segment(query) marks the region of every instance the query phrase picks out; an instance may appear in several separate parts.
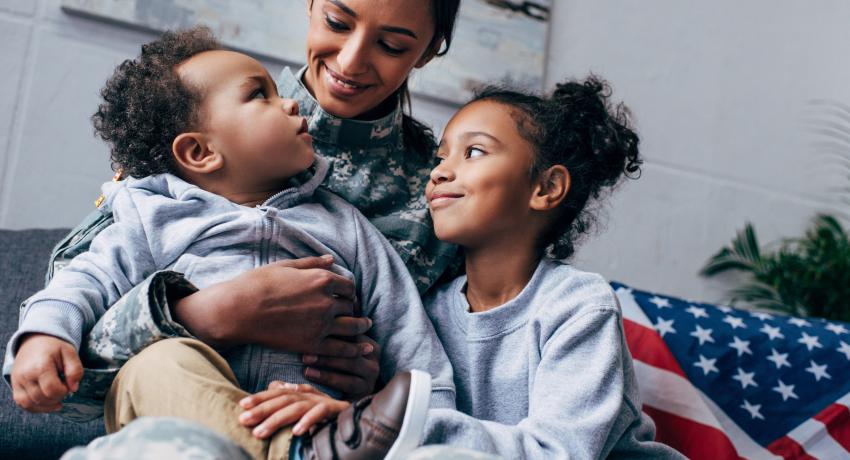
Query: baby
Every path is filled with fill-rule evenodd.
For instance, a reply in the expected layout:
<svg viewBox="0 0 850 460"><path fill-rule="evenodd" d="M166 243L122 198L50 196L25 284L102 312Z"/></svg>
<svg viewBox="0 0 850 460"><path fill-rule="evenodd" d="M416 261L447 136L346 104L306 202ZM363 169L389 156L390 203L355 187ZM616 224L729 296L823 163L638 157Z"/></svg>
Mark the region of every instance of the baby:
<svg viewBox="0 0 850 460"><path fill-rule="evenodd" d="M330 444L340 441L319 429L305 445L317 452L337 452L342 456L377 456L401 454L400 444L416 446L430 396L432 406L453 407L454 395L450 364L423 309L416 288L401 260L380 233L350 203L319 187L328 171L327 162L314 154L307 121L299 116L296 102L278 97L274 82L260 62L246 55L222 49L207 28L198 28L166 35L143 47L140 58L122 63L101 93L104 99L93 119L99 136L111 144L113 164L129 178L103 185L105 204L113 210L115 222L96 237L89 250L55 275L49 286L29 299L9 348L15 357L11 378L15 400L22 406L58 411L63 396L76 390L83 372L78 353L84 336L111 305L154 272L166 269L180 272L199 288L233 278L251 269L284 260L315 256L334 257L333 272L354 281L355 292L339 292L340 296L359 298L364 315L373 320L371 334L383 351L380 364L384 381L399 373L379 395L353 405L336 401L329 416L347 417L339 423L369 431L370 417L389 417L395 430L380 443L365 443L359 448L344 445L316 446L316 438ZM221 352L235 387L223 404L237 412L239 400L277 380L305 384L301 359L295 354L253 345L243 345ZM265 457L276 442L278 452L288 449L290 432L260 442L228 414L204 414L205 407L192 407L201 411L196 420L230 436L245 431L234 440L256 457ZM107 430L114 431L124 425L119 412L128 410L107 405ZM203 349L208 357L216 353L195 339L189 348ZM149 415L135 405L130 412L135 416ZM433 386L425 372L403 372L422 368L433 376ZM322 394L313 394L311 402L330 398ZM225 420L226 428L215 426L213 419ZM158 413L150 415L185 415L180 413Z"/></svg>

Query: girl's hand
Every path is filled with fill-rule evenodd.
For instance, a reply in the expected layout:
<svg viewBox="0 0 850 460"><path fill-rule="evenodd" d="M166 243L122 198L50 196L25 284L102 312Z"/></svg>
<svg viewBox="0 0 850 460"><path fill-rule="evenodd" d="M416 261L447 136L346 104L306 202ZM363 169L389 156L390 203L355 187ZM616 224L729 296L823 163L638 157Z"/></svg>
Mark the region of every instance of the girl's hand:
<svg viewBox="0 0 850 460"><path fill-rule="evenodd" d="M325 256L275 262L249 271L231 280L210 286L181 299L172 299L172 311L176 320L202 341L221 348L250 343L256 343L272 348L291 352L320 354L329 356L353 358L365 354L364 345L346 339L365 333L371 325L370 319L354 317L355 288L351 281L330 271L333 261L330 256Z"/></svg>
<svg viewBox="0 0 850 460"><path fill-rule="evenodd" d="M246 411L239 416L239 421L243 426L254 427L252 432L258 439L266 439L283 427L297 422L292 429L294 435L301 435L307 433L312 426L321 421L335 416L347 408L350 403L333 399L309 385L297 385L280 382L272 382L267 390L255 394L242 399L239 403Z"/></svg>
<svg viewBox="0 0 850 460"><path fill-rule="evenodd" d="M346 399L355 400L370 394L374 393L376 384L380 371L380 365L379 361L381 353L379 344L365 335L360 335L355 338L358 343L372 348L371 352L352 358L345 358L313 354L304 354L301 360L308 366L305 371L305 377L312 382L326 386L342 392Z"/></svg>

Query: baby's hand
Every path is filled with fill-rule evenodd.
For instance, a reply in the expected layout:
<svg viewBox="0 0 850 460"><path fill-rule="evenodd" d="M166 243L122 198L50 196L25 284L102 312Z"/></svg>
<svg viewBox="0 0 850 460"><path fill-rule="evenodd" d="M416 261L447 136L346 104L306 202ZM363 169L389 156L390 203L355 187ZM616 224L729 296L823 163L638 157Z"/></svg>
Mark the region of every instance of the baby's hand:
<svg viewBox="0 0 850 460"><path fill-rule="evenodd" d="M24 337L16 355L11 376L14 400L23 409L33 412L50 412L59 410L62 406L61 401L69 393L77 390L83 374L83 368L75 347L66 341L50 335L36 333ZM64 383L61 376L64 375Z"/></svg>
<svg viewBox="0 0 850 460"><path fill-rule="evenodd" d="M245 426L254 426L253 433L255 437L262 439L268 438L282 427L298 422L292 429L294 435L303 435L315 424L325 419L336 416L351 404L347 402L336 400L306 384L298 385L279 382L273 382L268 389L242 399L239 403L246 411L241 414L239 418L240 423Z"/></svg>

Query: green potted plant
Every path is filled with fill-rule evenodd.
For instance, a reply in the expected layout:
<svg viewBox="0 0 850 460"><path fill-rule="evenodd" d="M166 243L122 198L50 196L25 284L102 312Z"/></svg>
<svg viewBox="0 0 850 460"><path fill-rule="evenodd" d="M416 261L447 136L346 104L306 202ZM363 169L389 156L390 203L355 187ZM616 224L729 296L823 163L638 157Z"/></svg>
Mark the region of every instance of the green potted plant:
<svg viewBox="0 0 850 460"><path fill-rule="evenodd" d="M818 215L803 237L784 240L777 247L764 249L759 246L755 231L749 222L728 247L723 248L709 260L700 273L705 276L712 276L732 270L738 270L749 274L749 278L730 292L730 303L744 302L756 308L777 311L799 316L811 316L842 321L850 321L850 237L837 218L827 215Z"/></svg>

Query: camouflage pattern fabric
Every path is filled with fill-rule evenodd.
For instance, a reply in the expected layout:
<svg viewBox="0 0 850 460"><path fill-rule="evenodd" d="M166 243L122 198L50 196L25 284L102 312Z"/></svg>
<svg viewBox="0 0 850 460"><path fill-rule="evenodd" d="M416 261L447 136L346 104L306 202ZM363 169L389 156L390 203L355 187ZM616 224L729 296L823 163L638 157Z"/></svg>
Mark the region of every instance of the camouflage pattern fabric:
<svg viewBox="0 0 850 460"><path fill-rule="evenodd" d="M402 132L403 111L400 100L393 112L377 120L365 121L338 118L324 111L301 83L306 66L295 75L288 67L282 71L277 82L280 96L298 100L300 113L308 118L308 130L314 139L314 150L328 159L330 167L324 186L358 208L389 241L405 263L422 294L437 281L456 257L456 246L439 241L435 236L425 196L425 190L434 162L434 152L416 152L406 149Z"/></svg>
<svg viewBox="0 0 850 460"><path fill-rule="evenodd" d="M177 460L250 460L250 456L242 449L234 443L200 424L172 417L143 417L134 421L118 432L92 441L88 446L74 448L65 453L60 460L158 460L162 459ZM409 460L496 460L500 457L463 448L442 445L420 447L405 458ZM297 460L300 456L291 452L290 459Z"/></svg>
<svg viewBox="0 0 850 460"><path fill-rule="evenodd" d="M60 460L105 460L109 459L122 460L159 460L163 459L176 460L252 460L246 451L237 445L200 424L172 417L143 417L134 421L118 432L92 441L88 446L71 449L62 456Z"/></svg>
<svg viewBox="0 0 850 460"><path fill-rule="evenodd" d="M85 422L102 416L104 400L116 375L124 363L147 346L165 338L184 337L193 337L188 331L171 318L166 294L171 293L181 297L197 290L180 273L161 271L154 274L123 297L101 317L87 336L80 352L80 357L84 367L84 373L78 391L65 398L59 415L76 422ZM3 376L9 384L13 360L11 350L7 350L3 368Z"/></svg>

